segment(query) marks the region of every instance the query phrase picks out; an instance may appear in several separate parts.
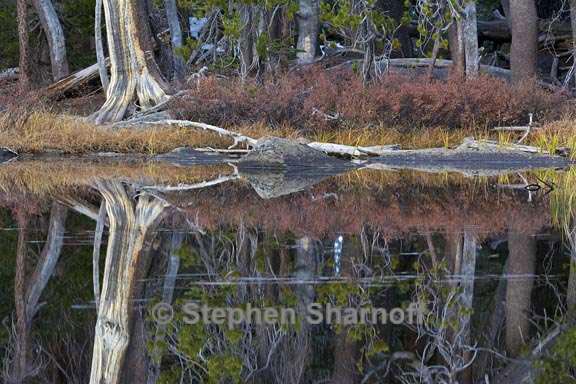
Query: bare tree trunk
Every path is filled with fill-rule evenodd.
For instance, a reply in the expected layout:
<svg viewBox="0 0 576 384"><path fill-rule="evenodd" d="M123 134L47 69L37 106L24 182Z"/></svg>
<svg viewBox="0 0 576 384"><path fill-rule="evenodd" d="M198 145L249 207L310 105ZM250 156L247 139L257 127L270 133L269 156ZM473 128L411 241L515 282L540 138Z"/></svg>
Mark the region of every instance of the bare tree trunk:
<svg viewBox="0 0 576 384"><path fill-rule="evenodd" d="M464 48L466 60L466 78L468 79L473 78L478 76L479 68L478 34L477 29L477 18L476 5L474 1L470 1L466 6L464 10L463 21L463 32Z"/></svg>
<svg viewBox="0 0 576 384"><path fill-rule="evenodd" d="M461 318L463 332L462 335L462 341L464 345L472 345L471 334L472 334L471 323L471 316L473 309L474 288L476 267L477 251L477 242L476 235L469 229L464 231L461 269L460 273L462 277L462 292L460 300L463 308L468 309ZM463 379L462 383L472 383L473 381L471 366L462 372ZM462 351L465 361L469 362L472 357L471 351Z"/></svg>
<svg viewBox="0 0 576 384"><path fill-rule="evenodd" d="M136 286L137 267L147 238L155 224L159 221L164 208L164 204L149 196L140 196L135 207L133 196L129 196L124 186L118 182L98 181L97 186L106 202L110 230L102 291L96 326L90 384L115 384L120 383L123 365L130 340L133 313L132 300Z"/></svg>
<svg viewBox="0 0 576 384"><path fill-rule="evenodd" d="M167 18L170 30L172 49L174 70L174 74L177 79L181 79L184 74L184 60L177 51L177 49L183 47L183 40L182 31L178 15L176 0L164 0Z"/></svg>
<svg viewBox="0 0 576 384"><path fill-rule="evenodd" d="M313 63L316 59L318 48L319 22L319 0L299 0L299 10L297 14L298 36L297 49L298 51L297 56L299 64L306 64Z"/></svg>
<svg viewBox="0 0 576 384"><path fill-rule="evenodd" d="M454 64L454 70L458 76L463 80L465 76L465 57L464 50L463 27L462 22L458 20L455 20L450 27L448 34L449 42L449 47L451 55L452 60Z"/></svg>
<svg viewBox="0 0 576 384"><path fill-rule="evenodd" d="M66 49L64 33L62 26L60 22L55 8L51 0L33 0L34 5L38 14L43 28L45 32L50 50L50 56L53 80L57 81L69 75L70 72L68 62L66 56Z"/></svg>
<svg viewBox="0 0 576 384"><path fill-rule="evenodd" d="M156 64L154 58L148 22L147 9L139 0L104 0L109 54L111 66L111 80L107 92L107 100L100 110L91 117L97 123L120 121L126 116L129 108L135 100L142 109L147 109L159 103L167 100L168 85L164 81Z"/></svg>
<svg viewBox="0 0 576 384"><path fill-rule="evenodd" d="M100 257L102 240L106 219L106 204L105 200L102 200L100 207L98 216L96 226L94 237L93 256L93 286L96 309L99 307L100 299Z"/></svg>
<svg viewBox="0 0 576 384"><path fill-rule="evenodd" d="M183 234L175 232L171 234L168 266L164 280L162 295L162 303L172 303L178 273L180 266L180 258L177 253L181 246L184 238ZM162 360L162 351L161 344L164 340L166 332L166 325L162 324L158 324L151 353L151 359L149 367L149 372L147 380L147 384L156 384L159 378L161 371L160 371Z"/></svg>
<svg viewBox="0 0 576 384"><path fill-rule="evenodd" d="M240 4L239 11L242 28L239 44L240 62L240 74L243 80L245 79L251 71L253 66L253 47L255 43L254 18L254 6L247 4Z"/></svg>
<svg viewBox="0 0 576 384"><path fill-rule="evenodd" d="M359 382L357 363L359 356L359 350L357 342L350 338L348 334L350 326L344 326L340 328L340 333L335 336L334 361L334 368L329 382L332 384L353 384ZM355 278L354 265L354 261L359 260L363 252L362 247L359 240L351 236L344 239L342 250L342 276L345 278Z"/></svg>
<svg viewBox="0 0 576 384"><path fill-rule="evenodd" d="M516 83L525 80L535 79L537 75L538 24L538 20L535 0L510 0L510 17L512 25L512 38L511 53L510 57L511 61L512 81Z"/></svg>
<svg viewBox="0 0 576 384"><path fill-rule="evenodd" d="M27 0L17 0L17 18L18 24L19 46L19 87L22 92L28 91L30 88L30 59L28 33L29 33L28 26L28 15Z"/></svg>
<svg viewBox="0 0 576 384"><path fill-rule="evenodd" d="M512 232L508 236L509 257L508 266L508 277L506 297L506 346L507 350L512 357L518 356L521 351L524 342L528 340L530 327L529 314L534 277L536 258L536 241L533 236Z"/></svg>
<svg viewBox="0 0 576 384"><path fill-rule="evenodd" d="M16 258L15 289L16 329L15 352L12 378L15 384L23 383L28 373L28 365L30 350L30 330L26 307L26 268L28 231L28 218L24 214L18 215L18 238Z"/></svg>
<svg viewBox="0 0 576 384"><path fill-rule="evenodd" d="M57 263L60 257L63 244L65 228L65 223L68 213L68 208L54 201L51 209L49 226L47 240L45 245L42 250L39 260L34 273L31 279L32 283L28 290L26 307L27 317L31 322L38 310L38 305L41 295L53 273Z"/></svg>
<svg viewBox="0 0 576 384"><path fill-rule="evenodd" d="M98 68L100 79L104 93L106 93L110 83L105 55L104 50L102 38L102 14L103 0L96 0L95 13L95 41L96 53Z"/></svg>

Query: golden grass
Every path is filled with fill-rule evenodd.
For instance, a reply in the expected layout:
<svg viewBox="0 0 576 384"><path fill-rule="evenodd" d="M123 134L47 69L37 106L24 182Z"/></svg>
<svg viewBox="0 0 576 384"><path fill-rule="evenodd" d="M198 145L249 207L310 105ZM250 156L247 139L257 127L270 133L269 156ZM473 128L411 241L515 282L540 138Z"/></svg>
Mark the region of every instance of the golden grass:
<svg viewBox="0 0 576 384"><path fill-rule="evenodd" d="M5 164L0 167L0 190L8 195L19 193L33 194L42 197L51 194L92 186L96 179L112 179L147 185L156 183L173 185L182 184L190 184L213 179L219 176L231 173L232 169L229 165L206 165L190 167L178 167L167 164L138 162L125 163L112 161L106 162L84 162L76 160L47 161L37 161L24 161Z"/></svg>
<svg viewBox="0 0 576 384"><path fill-rule="evenodd" d="M35 153L50 150L56 150L74 154L97 152L111 152L153 154L167 152L177 147L186 146L202 147L209 146L225 147L231 144L231 140L204 131L181 128L152 128L143 130L131 129L112 130L96 126L80 118L67 115L60 115L44 112L33 112L27 115L14 116L14 113L1 115L0 120L0 146L8 147L20 153Z"/></svg>
<svg viewBox="0 0 576 384"><path fill-rule="evenodd" d="M159 127L143 129L108 129L96 126L79 117L43 111L26 111L23 107L0 115L0 146L7 147L21 153L35 153L55 150L73 154L80 154L94 152L109 152L155 154L167 152L175 148L184 146L225 148L233 142L229 139L206 131L191 128ZM230 129L254 138L269 136L296 138L303 136L310 141L328 142L358 146L398 144L407 149L438 147L454 147L460 144L465 137L472 136L481 139L489 138L496 139L503 143L515 142L521 135L507 132L495 133L474 126L467 129L451 130L440 127L432 127L407 133L389 126L363 127L352 126L335 130L320 130L309 132L302 132L291 126L270 127L259 123ZM527 143L552 152L561 147L568 147L572 149L571 153L576 156L576 117L568 116L534 131L529 137Z"/></svg>

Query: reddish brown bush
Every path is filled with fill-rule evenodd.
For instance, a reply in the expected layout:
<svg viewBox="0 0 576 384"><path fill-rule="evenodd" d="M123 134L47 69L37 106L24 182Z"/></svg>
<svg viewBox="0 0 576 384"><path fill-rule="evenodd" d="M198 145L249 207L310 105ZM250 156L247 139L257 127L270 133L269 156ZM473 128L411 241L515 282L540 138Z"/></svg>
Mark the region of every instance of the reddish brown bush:
<svg viewBox="0 0 576 384"><path fill-rule="evenodd" d="M454 78L430 81L422 77L391 74L365 89L361 81L351 70L328 71L317 68L299 73L288 74L278 78L266 80L261 84L251 81L243 83L238 80L221 80L210 78L203 80L184 97L173 102L172 109L182 118L226 126L236 126L262 122L272 126L290 126L300 129L334 129L344 125L348 126L386 125L407 132L426 127L466 128L473 127L490 127L496 125L526 123L528 113L534 113L539 122L550 120L559 114L563 98L527 84L512 86L502 80L486 76L464 82Z"/></svg>

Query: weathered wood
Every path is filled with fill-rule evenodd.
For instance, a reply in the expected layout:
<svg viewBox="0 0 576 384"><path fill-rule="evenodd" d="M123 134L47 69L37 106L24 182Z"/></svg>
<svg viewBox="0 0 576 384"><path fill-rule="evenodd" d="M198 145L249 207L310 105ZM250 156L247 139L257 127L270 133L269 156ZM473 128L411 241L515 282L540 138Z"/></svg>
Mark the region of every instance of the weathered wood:
<svg viewBox="0 0 576 384"><path fill-rule="evenodd" d="M164 203L150 196L141 195L136 203L121 182L97 181L96 186L105 199L107 212L110 223L110 234L108 242L103 284L96 326L90 384L120 384L123 365L130 340L133 310L132 305L133 294L136 286L136 271L147 236L160 219L165 207Z"/></svg>
<svg viewBox="0 0 576 384"><path fill-rule="evenodd" d="M56 97L64 94L95 79L99 76L99 68L98 64L93 64L93 65L74 73L71 75L62 79L59 81L48 86L46 89L47 94ZM106 60L106 64L109 65L109 60Z"/></svg>
<svg viewBox="0 0 576 384"><path fill-rule="evenodd" d="M147 15L144 2L133 0L104 0L111 74L110 84L107 91L107 100L98 112L92 115L91 119L97 123L121 121L130 112L129 109L136 100L142 109L147 109L166 100L169 87L164 81L154 60L153 49L151 41Z"/></svg>
<svg viewBox="0 0 576 384"><path fill-rule="evenodd" d="M149 126L171 126L196 128L212 132L225 137L230 137L234 140L234 144L229 149L234 147L240 143L246 143L250 145L256 145L257 140L241 134L226 130L222 128L207 124L183 120L161 120L159 121L149 121L137 122L127 121L114 124L113 127L118 128Z"/></svg>

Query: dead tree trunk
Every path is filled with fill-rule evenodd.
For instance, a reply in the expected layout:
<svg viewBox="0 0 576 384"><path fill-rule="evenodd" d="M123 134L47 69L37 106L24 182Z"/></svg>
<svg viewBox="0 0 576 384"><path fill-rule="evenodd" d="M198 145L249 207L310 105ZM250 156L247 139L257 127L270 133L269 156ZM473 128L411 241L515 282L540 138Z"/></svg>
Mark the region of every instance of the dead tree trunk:
<svg viewBox="0 0 576 384"><path fill-rule="evenodd" d="M98 69L102 86L104 93L106 93L110 82L108 75L107 65L104 50L102 38L102 14L103 0L96 0L95 13L95 44Z"/></svg>
<svg viewBox="0 0 576 384"><path fill-rule="evenodd" d="M154 58L146 8L142 2L135 0L104 0L104 5L107 29L107 37L111 69L111 77L110 84L107 90L107 100L100 110L93 115L92 119L97 123L120 121L125 117L130 106L136 101L141 109L146 109L166 100L168 87L161 75Z"/></svg>
<svg viewBox="0 0 576 384"><path fill-rule="evenodd" d="M28 33L29 33L28 26L28 9L26 0L17 0L17 17L19 41L19 87L22 92L28 91L30 88L30 59Z"/></svg>
<svg viewBox="0 0 576 384"><path fill-rule="evenodd" d="M537 75L538 24L538 20L535 0L510 0L510 15L512 30L512 41L510 58L512 74L512 81L516 83L524 80L535 79Z"/></svg>
<svg viewBox="0 0 576 384"><path fill-rule="evenodd" d="M464 51L463 28L462 21L456 20L450 27L448 34L449 42L449 47L452 60L454 64L454 69L460 78L463 79L465 76L465 56Z"/></svg>
<svg viewBox="0 0 576 384"><path fill-rule="evenodd" d="M158 222L164 210L164 204L149 196L140 196L136 204L123 185L118 182L98 181L97 187L105 199L110 229L102 290L96 326L90 384L113 384L120 383L123 365L130 340L133 313L132 306L132 299L136 284L137 269L147 236Z"/></svg>
<svg viewBox="0 0 576 384"><path fill-rule="evenodd" d="M39 16L42 26L47 38L50 51L50 57L53 81L57 81L69 75L69 67L66 55L66 49L64 33L62 26L60 22L55 8L51 0L33 0L33 3Z"/></svg>
<svg viewBox="0 0 576 384"><path fill-rule="evenodd" d="M181 79L184 74L184 61L178 51L183 45L183 40L182 31L178 15L176 0L164 0L165 8L171 36L173 63L173 69L174 75L177 79Z"/></svg>
<svg viewBox="0 0 576 384"><path fill-rule="evenodd" d="M511 232L508 236L509 257L508 266L508 277L506 297L506 348L509 354L513 357L518 356L521 351L524 344L529 338L530 322L528 317L531 303L531 297L534 280L534 275L536 259L536 239L532 236Z"/></svg>
<svg viewBox="0 0 576 384"><path fill-rule="evenodd" d="M177 253L181 247L184 239L183 234L174 232L170 237L168 266L165 274L162 292L162 303L172 303L180 264L180 257ZM161 346L166 336L166 325L162 324L158 324L153 340L153 346L150 354L151 356L147 381L148 384L156 384L160 376L162 359L163 359Z"/></svg>
<svg viewBox="0 0 576 384"><path fill-rule="evenodd" d="M23 383L28 373L28 366L30 351L30 332L29 322L26 313L26 268L28 231L28 217L24 214L20 214L17 220L18 226L18 239L16 257L16 264L14 292L16 315L16 327L15 348L12 377L13 382L17 384Z"/></svg>
<svg viewBox="0 0 576 384"><path fill-rule="evenodd" d="M26 295L27 299L26 308L27 318L31 321L36 314L39 308L38 304L41 296L49 281L60 257L63 244L65 228L65 223L68 213L68 208L56 202L52 204L47 240L45 245L42 250L39 261L33 274L31 280L31 284Z"/></svg>
<svg viewBox="0 0 576 384"><path fill-rule="evenodd" d="M472 1L465 6L463 17L463 35L466 66L466 78L473 78L478 76L479 68L478 34L477 29L477 19L476 4Z"/></svg>
<svg viewBox="0 0 576 384"><path fill-rule="evenodd" d="M469 229L464 231L462 255L462 262L460 266L460 273L462 277L462 293L460 297L460 301L463 308L466 308L465 314L461 316L462 342L463 345L472 345L472 328L471 315L473 311L474 285L475 281L477 250L477 238L473 231ZM473 382L472 375L472 370L470 366L462 372L463 379L462 382L469 383ZM472 353L468 350L462 351L464 362L468 363L473 357Z"/></svg>
<svg viewBox="0 0 576 384"><path fill-rule="evenodd" d="M319 19L319 0L299 0L299 10L297 14L298 36L297 49L298 51L297 56L299 64L309 64L315 61L318 49Z"/></svg>

